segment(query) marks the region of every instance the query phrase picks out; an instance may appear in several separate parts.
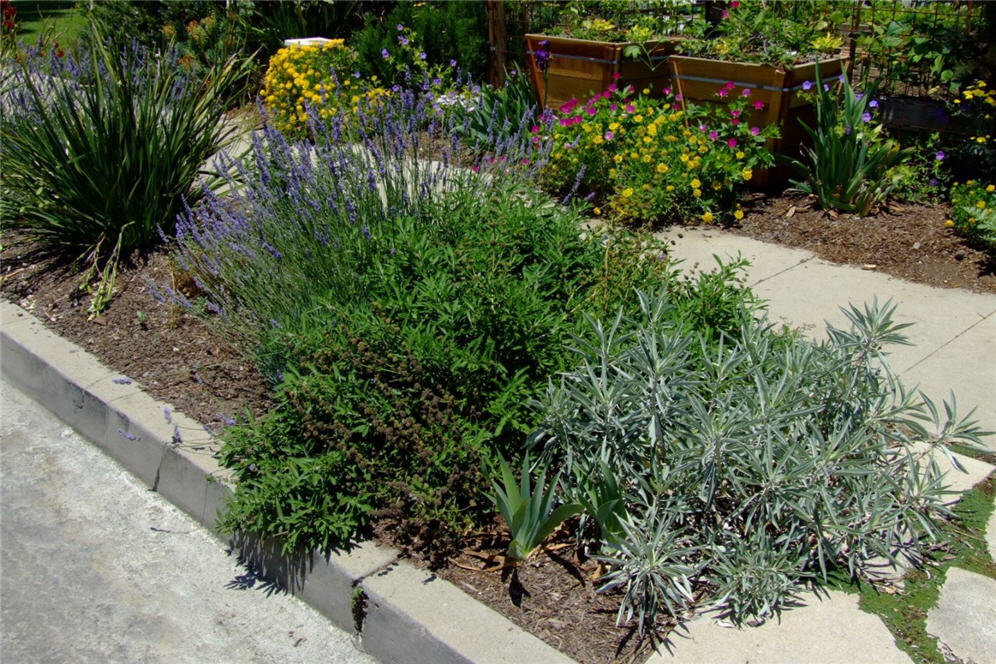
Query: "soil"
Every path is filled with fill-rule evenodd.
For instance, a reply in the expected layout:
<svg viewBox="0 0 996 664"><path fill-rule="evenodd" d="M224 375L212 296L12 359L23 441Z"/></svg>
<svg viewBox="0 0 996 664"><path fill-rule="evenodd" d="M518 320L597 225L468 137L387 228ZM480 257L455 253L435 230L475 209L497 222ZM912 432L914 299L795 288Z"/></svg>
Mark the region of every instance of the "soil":
<svg viewBox="0 0 996 664"><path fill-rule="evenodd" d="M996 254L974 245L944 224L950 213L949 206L930 204L893 204L876 215L863 218L848 214L834 214L819 209L811 197L783 195L775 196L757 195L745 204L745 217L727 230L759 240L809 250L828 261L878 271L909 281L944 288L962 288L977 292L996 293Z"/></svg>
<svg viewBox="0 0 996 664"><path fill-rule="evenodd" d="M151 296L149 284L168 284L182 292L185 284L163 252L136 255L119 271L117 293L104 314L92 319L88 312L89 298L78 290L80 275L72 265L47 255L35 244L5 229L0 254L1 296L21 305L62 336L90 351L115 371L138 382L149 393L203 423L209 431L218 432L230 417L248 411L258 416L270 408L269 389L250 362L214 336L205 326L176 306L159 302ZM744 219L727 230L762 240L812 250L824 259L879 271L904 279L930 285L996 293L996 266L992 255L970 245L944 225L948 209L937 205L904 205L868 218L826 214L801 197L758 195L748 202ZM556 542L514 571L494 569L506 544L496 530L469 538L460 554L437 573L583 664L636 660L653 645L649 639L639 640L631 629L614 625L620 596L597 594L596 563L579 555L572 546L556 547Z"/></svg>

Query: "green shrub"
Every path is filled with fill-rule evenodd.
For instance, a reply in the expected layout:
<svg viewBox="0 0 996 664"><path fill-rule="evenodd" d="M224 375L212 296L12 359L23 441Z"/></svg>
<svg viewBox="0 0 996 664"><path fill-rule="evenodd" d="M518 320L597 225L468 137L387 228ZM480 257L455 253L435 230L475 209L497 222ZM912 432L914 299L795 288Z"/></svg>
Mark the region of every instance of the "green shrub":
<svg viewBox="0 0 996 664"><path fill-rule="evenodd" d="M0 123L4 169L2 184L4 218L40 240L72 256L83 254L93 270L104 273L93 306L97 312L110 295L117 258L158 242L160 228L169 233L185 201L196 202L202 187L198 180L207 159L230 141L236 128L221 121L229 101L230 83L242 75L239 62L232 58L198 79L178 68L175 54L153 54L136 45L116 52L95 33L93 50L78 63L71 57L36 53L26 55L0 100L5 112Z"/></svg>
<svg viewBox="0 0 996 664"><path fill-rule="evenodd" d="M894 188L896 182L889 170L901 163L908 154L909 150L901 150L896 142L882 136L882 126L873 121L873 111L878 104L871 90L862 95L855 92L844 74L840 77L842 96L839 100L833 86L820 80L817 70L817 81L810 84L815 91L816 124L811 128L803 121L803 127L812 140L813 145L803 147L804 160L788 159L789 165L806 179L792 182L801 192L817 196L821 207L864 216L874 212Z"/></svg>
<svg viewBox="0 0 996 664"><path fill-rule="evenodd" d="M951 191L951 217L947 223L963 235L981 243L990 250L996 250L996 184L992 183L985 184L972 180L960 184L956 182Z"/></svg>
<svg viewBox="0 0 996 664"><path fill-rule="evenodd" d="M873 558L919 560L936 534L937 520L948 515L940 471L930 453L958 440L978 443L980 432L974 425L958 420L951 406L940 416L930 402L903 389L886 365L884 346L905 341L890 306L847 310L851 329L828 328L828 341L815 343L793 334L776 334L764 318L742 315L739 334L710 342L682 322L672 298L641 294L641 314L604 323L595 321L576 345L580 365L550 387L543 401L544 423L531 440L563 470L564 500L584 503L594 484L606 483L605 496L623 494L624 509L615 510L619 525L602 534L602 557L614 567L604 586L626 588L619 619L637 616L642 629L653 626L658 611L678 615L693 604L718 606L735 621L773 615L801 583L823 580L833 568L860 576Z"/></svg>
<svg viewBox="0 0 996 664"><path fill-rule="evenodd" d="M366 76L377 75L381 80L403 84L405 66L415 70L420 64L419 52L425 54L424 61L429 65L452 69L450 63L455 62L465 74L480 78L485 72L489 47L485 4L476 2L415 3L406 0L396 4L386 16L368 16L363 28L355 32L349 39L360 55L361 71ZM408 46L416 47L413 53L405 51ZM382 57L385 50L390 57Z"/></svg>

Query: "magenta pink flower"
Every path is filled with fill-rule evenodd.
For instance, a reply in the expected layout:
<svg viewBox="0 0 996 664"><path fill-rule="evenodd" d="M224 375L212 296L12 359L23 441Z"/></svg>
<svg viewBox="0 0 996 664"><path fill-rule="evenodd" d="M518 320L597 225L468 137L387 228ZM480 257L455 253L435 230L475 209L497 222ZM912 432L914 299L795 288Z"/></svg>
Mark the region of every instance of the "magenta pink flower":
<svg viewBox="0 0 996 664"><path fill-rule="evenodd" d="M604 138L606 141L610 141L614 139L614 134L611 130L604 132Z"/></svg>
<svg viewBox="0 0 996 664"><path fill-rule="evenodd" d="M709 138L712 140L716 140L718 137L718 132L714 130L709 132Z"/></svg>
<svg viewBox="0 0 996 664"><path fill-rule="evenodd" d="M724 89L720 89L717 94L720 98L724 98L728 95L728 91Z"/></svg>
<svg viewBox="0 0 996 664"><path fill-rule="evenodd" d="M592 116L596 115L596 109L593 107L589 107L587 110L587 115Z"/></svg>
<svg viewBox="0 0 996 664"><path fill-rule="evenodd" d="M759 100L756 100L753 105L755 110L763 110L764 106L763 102Z"/></svg>
<svg viewBox="0 0 996 664"><path fill-rule="evenodd" d="M731 120L731 124L734 126L738 126L740 124L740 120L736 118L735 118Z"/></svg>
<svg viewBox="0 0 996 664"><path fill-rule="evenodd" d="M736 147L738 141L734 138L730 138L727 142L728 147L732 148Z"/></svg>
<svg viewBox="0 0 996 664"><path fill-rule="evenodd" d="M752 136L755 136L759 135L760 131L759 127L755 126L750 128L750 132Z"/></svg>
<svg viewBox="0 0 996 664"><path fill-rule="evenodd" d="M671 93L671 91L670 87L666 87L662 88L662 93L665 95L670 95Z"/></svg>
<svg viewBox="0 0 996 664"><path fill-rule="evenodd" d="M700 132L704 132L707 130L707 126L704 124L700 124L699 127Z"/></svg>
<svg viewBox="0 0 996 664"><path fill-rule="evenodd" d="M608 91L613 92L615 92L618 88L617 84L615 83L611 83L608 87Z"/></svg>
<svg viewBox="0 0 996 664"><path fill-rule="evenodd" d="M610 111L615 112L617 109L618 108L616 104L611 104L609 108L610 108Z"/></svg>
<svg viewBox="0 0 996 664"><path fill-rule="evenodd" d="M744 88L741 93L743 97L748 97L751 95L752 91L748 88Z"/></svg>
<svg viewBox="0 0 996 664"><path fill-rule="evenodd" d="M542 128L538 125L533 125L531 129L531 133L536 134L540 133L541 129Z"/></svg>
<svg viewBox="0 0 996 664"><path fill-rule="evenodd" d="M741 114L741 110L737 109L733 109L730 114L734 118L738 118Z"/></svg>
<svg viewBox="0 0 996 664"><path fill-rule="evenodd" d="M728 90L733 90L735 87L735 83L731 81L728 81L725 85L725 89Z"/></svg>
<svg viewBox="0 0 996 664"><path fill-rule="evenodd" d="M681 94L676 94L675 96L675 100L677 101L681 101L683 97L682 96Z"/></svg>
<svg viewBox="0 0 996 664"><path fill-rule="evenodd" d="M627 104L625 108L626 112L631 113L635 112L635 107L631 104Z"/></svg>
<svg viewBox="0 0 996 664"><path fill-rule="evenodd" d="M621 78L621 74L619 72L615 72L612 76L613 80L618 80Z"/></svg>

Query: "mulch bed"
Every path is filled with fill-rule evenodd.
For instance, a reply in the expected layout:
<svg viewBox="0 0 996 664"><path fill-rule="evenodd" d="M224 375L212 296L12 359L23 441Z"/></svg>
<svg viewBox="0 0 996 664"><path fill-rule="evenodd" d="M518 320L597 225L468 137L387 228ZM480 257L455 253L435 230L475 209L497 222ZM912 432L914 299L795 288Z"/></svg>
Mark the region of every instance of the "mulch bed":
<svg viewBox="0 0 996 664"><path fill-rule="evenodd" d="M745 206L745 218L727 229L763 241L809 250L828 261L879 271L909 281L944 288L962 288L977 292L996 293L996 255L974 245L944 224L951 210L945 205L917 204L891 205L877 215L862 218L849 214L834 214L819 210L813 199L800 196L772 196L756 195Z"/></svg>
<svg viewBox="0 0 996 664"><path fill-rule="evenodd" d="M174 305L157 302L150 294L149 284L167 284L183 290L168 257L159 251L135 256L119 273L117 294L104 314L91 321L87 309L90 300L77 289L80 276L72 265L46 255L36 244L5 230L0 258L1 295L29 310L53 330L92 353L113 370L138 382L148 392L204 424L209 430L217 432L228 418L248 412L258 416L270 408L269 390L251 363L212 335L200 322ZM748 202L746 218L728 230L762 240L812 250L826 260L859 266L924 284L996 294L996 268L992 255L970 245L943 224L949 210L936 205L905 205L866 219L822 213L802 197L757 195ZM597 595L596 564L569 546L538 554L515 572L488 570L506 546L498 529L469 537L464 548L439 574L533 633L584 664L639 660L652 644L637 639L631 629L614 626L619 596Z"/></svg>

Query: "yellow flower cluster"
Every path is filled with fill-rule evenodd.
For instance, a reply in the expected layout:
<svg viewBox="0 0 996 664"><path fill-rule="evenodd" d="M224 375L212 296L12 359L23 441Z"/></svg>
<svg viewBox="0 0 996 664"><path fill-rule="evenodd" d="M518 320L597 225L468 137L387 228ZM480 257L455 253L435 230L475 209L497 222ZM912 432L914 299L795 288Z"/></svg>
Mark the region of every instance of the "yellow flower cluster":
<svg viewBox="0 0 996 664"><path fill-rule="evenodd" d="M740 220L744 212L733 209L737 189L754 177L754 167L766 165L772 158L764 149L764 140L771 134L749 124L748 95L740 94L738 104L716 109L692 106L683 109L669 96L661 100L623 94L612 89L584 103L568 102L553 125L553 150L543 178L554 188L567 188L584 168L582 185L593 188L605 195L605 205L595 213L624 221L642 223L671 219L710 222L730 214Z"/></svg>
<svg viewBox="0 0 996 664"><path fill-rule="evenodd" d="M996 183L983 184L975 180L969 180L963 184L955 183L951 191L952 217L945 222L946 226L953 227L962 234L976 239L988 245L992 248L996 248Z"/></svg>
<svg viewBox="0 0 996 664"><path fill-rule="evenodd" d="M348 122L356 117L363 109L373 107L389 95L388 91L378 86L376 75L368 80L357 78L352 74L356 60L355 53L347 47L341 38L318 45L294 45L280 49L270 60L261 95L274 127L293 136L306 134L309 106L321 119L326 120L338 115Z"/></svg>

